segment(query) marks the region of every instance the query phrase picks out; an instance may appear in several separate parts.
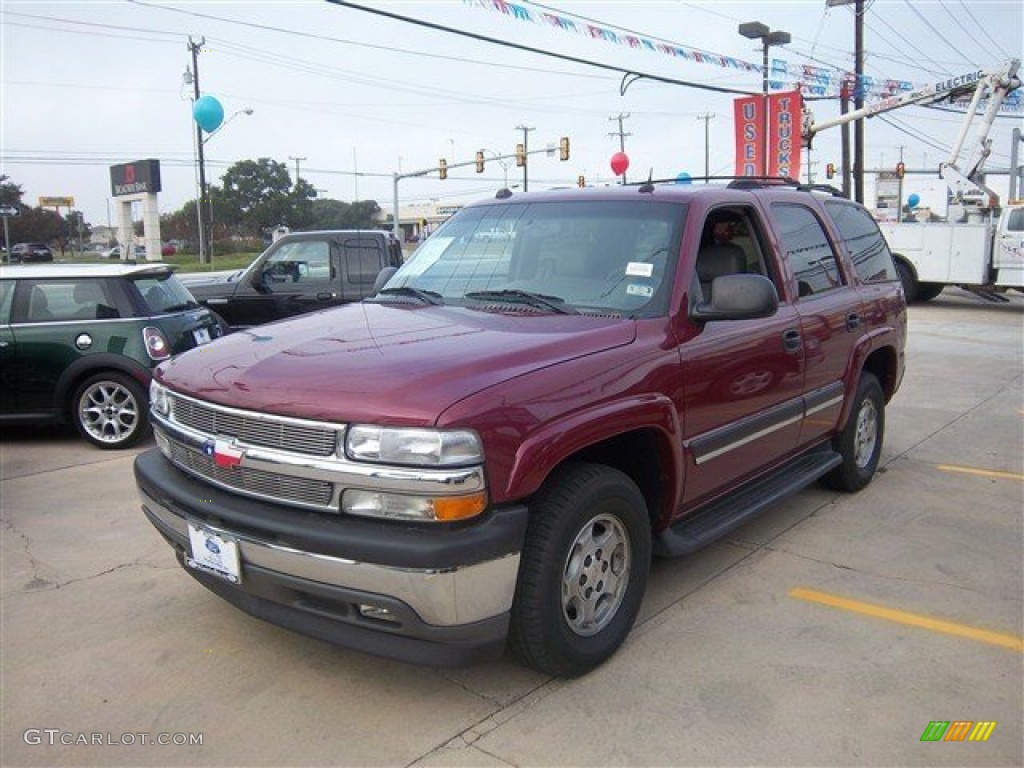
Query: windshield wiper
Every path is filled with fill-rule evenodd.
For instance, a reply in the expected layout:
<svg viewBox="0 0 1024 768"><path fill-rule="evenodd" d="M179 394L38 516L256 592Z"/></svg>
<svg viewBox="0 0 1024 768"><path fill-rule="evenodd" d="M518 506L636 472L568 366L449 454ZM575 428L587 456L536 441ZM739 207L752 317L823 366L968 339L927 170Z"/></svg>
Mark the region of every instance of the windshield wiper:
<svg viewBox="0 0 1024 768"><path fill-rule="evenodd" d="M418 299L424 303L432 305L440 305L444 304L442 295L436 292L417 288L407 285L389 287L379 290L377 295L400 295L411 296Z"/></svg>
<svg viewBox="0 0 1024 768"><path fill-rule="evenodd" d="M502 290L478 291L465 294L465 298L484 301L499 301L515 303L516 302L525 303L538 308L547 309L560 314L579 314L574 308L565 305L565 300L560 297L530 292L517 289L504 289Z"/></svg>

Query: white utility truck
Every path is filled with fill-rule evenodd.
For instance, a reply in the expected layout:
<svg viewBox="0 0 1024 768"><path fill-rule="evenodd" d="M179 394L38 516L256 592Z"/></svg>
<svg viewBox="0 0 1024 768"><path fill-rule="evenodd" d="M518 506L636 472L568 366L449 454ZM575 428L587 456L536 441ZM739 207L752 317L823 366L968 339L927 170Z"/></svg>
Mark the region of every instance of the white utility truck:
<svg viewBox="0 0 1024 768"><path fill-rule="evenodd" d="M803 119L803 141L807 146L815 134L825 129L911 105L925 105L965 95L973 91L961 131L948 160L940 166L940 175L949 187L953 199L946 222L923 222L879 223L894 256L908 301L933 299L947 286L961 286L989 300L1005 301L1001 293L1008 289L1024 290L1024 200L1015 200L1002 207L998 195L985 185L983 167L991 151L990 129L1007 95L1020 87L1019 60L1015 59L991 71L975 71L903 94L884 99L831 120L815 123L811 114L806 112ZM970 128L983 100L986 106L964 162L959 163Z"/></svg>

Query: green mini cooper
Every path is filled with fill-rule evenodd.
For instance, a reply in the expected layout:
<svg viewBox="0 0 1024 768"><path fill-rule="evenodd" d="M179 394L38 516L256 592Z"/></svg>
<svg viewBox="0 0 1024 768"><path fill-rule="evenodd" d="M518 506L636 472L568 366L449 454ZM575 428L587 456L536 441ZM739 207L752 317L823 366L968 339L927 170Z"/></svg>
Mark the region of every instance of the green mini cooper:
<svg viewBox="0 0 1024 768"><path fill-rule="evenodd" d="M123 448L136 443L148 430L148 388L152 368L159 362L222 335L222 323L216 314L200 306L166 264L49 265L0 267L0 423L36 423L73 422L84 438L102 448Z"/></svg>

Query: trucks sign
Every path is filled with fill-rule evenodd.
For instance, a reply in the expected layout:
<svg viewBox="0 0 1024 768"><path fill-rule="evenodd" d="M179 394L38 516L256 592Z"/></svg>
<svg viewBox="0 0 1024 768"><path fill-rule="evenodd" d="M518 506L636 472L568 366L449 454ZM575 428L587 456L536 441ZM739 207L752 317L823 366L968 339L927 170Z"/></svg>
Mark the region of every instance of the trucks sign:
<svg viewBox="0 0 1024 768"><path fill-rule="evenodd" d="M110 167L111 185L112 195L116 197L144 193L156 193L161 190L160 167L159 161L155 159L147 159Z"/></svg>

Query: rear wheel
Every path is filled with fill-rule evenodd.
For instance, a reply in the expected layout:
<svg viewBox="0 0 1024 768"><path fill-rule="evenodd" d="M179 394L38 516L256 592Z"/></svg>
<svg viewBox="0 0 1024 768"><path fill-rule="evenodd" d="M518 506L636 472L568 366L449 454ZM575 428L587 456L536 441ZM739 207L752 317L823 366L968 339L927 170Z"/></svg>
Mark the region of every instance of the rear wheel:
<svg viewBox="0 0 1024 768"><path fill-rule="evenodd" d="M114 371L108 371L90 377L77 389L72 402L72 417L76 427L84 438L100 448L109 449L125 448L137 442L148 430L147 395L141 384L126 374Z"/></svg>
<svg viewBox="0 0 1024 768"><path fill-rule="evenodd" d="M879 462L884 434L884 396L878 380L872 373L866 371L861 374L854 405L847 422L835 445L842 458L842 463L821 479L825 485L834 489L849 492L859 491L869 483L875 474Z"/></svg>
<svg viewBox="0 0 1024 768"><path fill-rule="evenodd" d="M644 498L633 481L621 471L600 465L578 464L564 468L547 483L534 504L522 554L510 632L511 644L532 667L552 675L567 677L581 675L599 665L619 648L634 623L645 590L651 555L651 532Z"/></svg>

